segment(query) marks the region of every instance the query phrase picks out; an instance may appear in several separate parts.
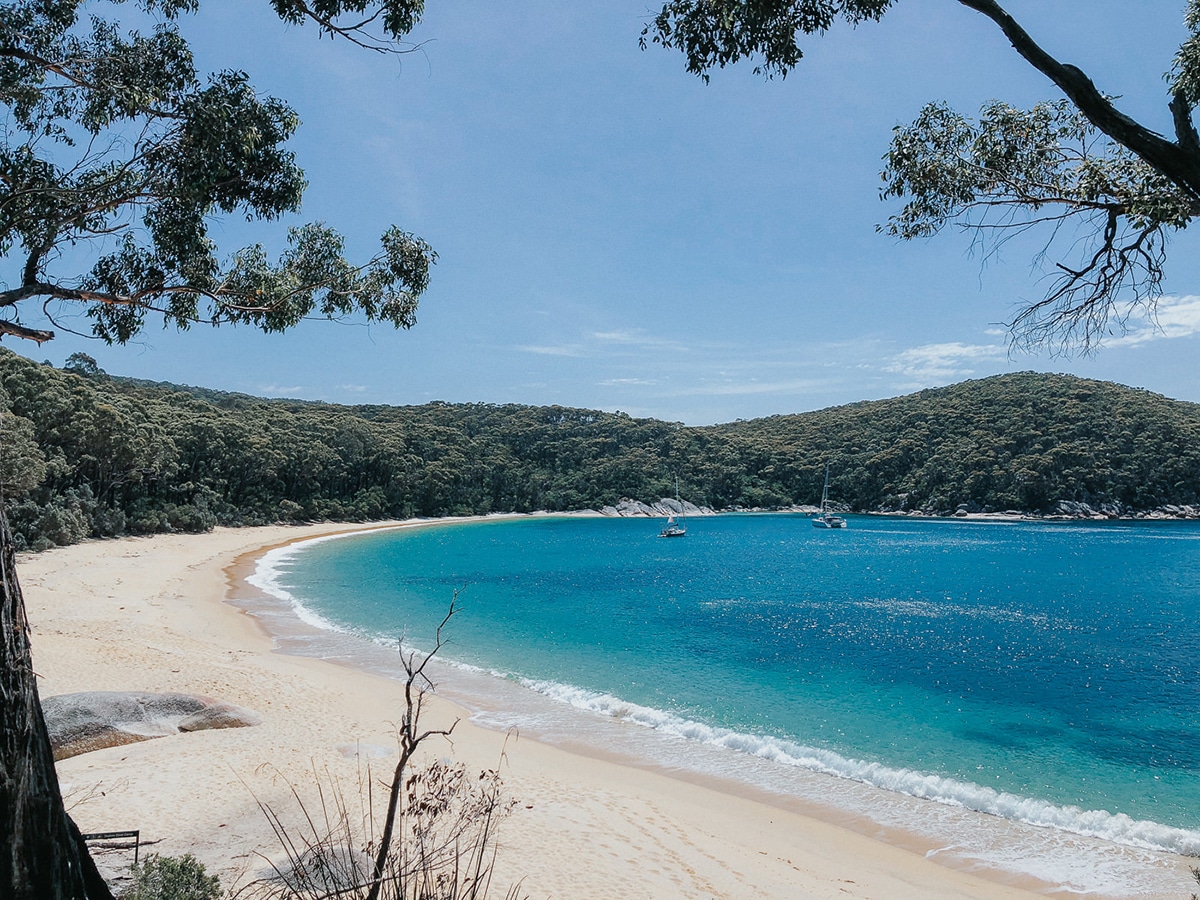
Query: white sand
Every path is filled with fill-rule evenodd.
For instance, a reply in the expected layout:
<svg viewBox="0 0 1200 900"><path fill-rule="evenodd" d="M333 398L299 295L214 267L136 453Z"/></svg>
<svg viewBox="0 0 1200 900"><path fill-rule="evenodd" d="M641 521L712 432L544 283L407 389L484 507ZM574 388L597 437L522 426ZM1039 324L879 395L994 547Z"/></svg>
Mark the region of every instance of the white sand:
<svg viewBox="0 0 1200 900"><path fill-rule="evenodd" d="M230 883L240 870L261 868L260 854L278 856L278 849L254 796L285 812L295 810L284 781L310 785L315 768L355 791L359 762L343 753L346 745L396 747L390 723L399 717L401 691L398 683L327 662L279 654L254 619L224 602L239 557L282 543L354 527L323 526L222 529L203 536L163 536L88 543L21 558L19 572L34 633L34 663L43 696L86 690L180 691L204 694L258 711L265 721L257 727L176 735L87 754L58 763L71 813L85 832L138 828L156 853L194 853ZM491 769L506 755L501 774L518 807L502 827L495 897L517 878L532 898L881 898L1015 898L1036 896L1022 887L995 883L828 823L660 774L579 756L523 738L505 745L505 736L461 722L450 747L442 742L432 753ZM448 724L459 712L444 701L429 707L429 724ZM395 756L373 761L377 776L390 769Z"/></svg>

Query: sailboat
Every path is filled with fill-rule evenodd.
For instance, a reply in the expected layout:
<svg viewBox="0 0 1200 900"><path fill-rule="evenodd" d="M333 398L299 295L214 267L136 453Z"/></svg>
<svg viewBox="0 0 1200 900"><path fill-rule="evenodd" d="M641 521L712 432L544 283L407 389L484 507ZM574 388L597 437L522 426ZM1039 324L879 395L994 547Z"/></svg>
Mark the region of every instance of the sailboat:
<svg viewBox="0 0 1200 900"><path fill-rule="evenodd" d="M820 513L811 520L814 527L823 528L846 528L846 519L830 511L828 498L829 488L829 478L830 466L827 462Z"/></svg>
<svg viewBox="0 0 1200 900"><path fill-rule="evenodd" d="M667 538L674 537L683 537L686 533L686 525L682 521L683 516L681 512L680 517L680 521L677 521L674 515L668 515L666 522L660 532L659 537ZM678 479L676 476L676 494L675 498L678 504L679 500Z"/></svg>

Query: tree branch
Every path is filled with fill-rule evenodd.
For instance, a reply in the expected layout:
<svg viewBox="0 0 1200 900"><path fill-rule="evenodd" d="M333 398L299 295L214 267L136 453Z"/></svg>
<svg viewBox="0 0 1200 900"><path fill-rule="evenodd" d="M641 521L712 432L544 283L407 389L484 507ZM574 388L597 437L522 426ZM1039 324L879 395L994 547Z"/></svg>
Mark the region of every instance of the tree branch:
<svg viewBox="0 0 1200 900"><path fill-rule="evenodd" d="M1177 90L1174 95L1169 106L1173 117L1177 140L1180 146L1190 153L1200 156L1200 139L1192 119L1190 104L1182 91Z"/></svg>
<svg viewBox="0 0 1200 900"><path fill-rule="evenodd" d="M432 684L423 671L432 659L443 647L443 629L457 611L456 605L458 594L457 589L453 594L448 612L437 627L434 648L417 664L415 652L410 652L406 658L401 650L402 663L406 672L405 687L405 710L400 731L400 758L395 769L389 792L389 801L369 889L365 900L377 900L383 881L383 876L392 847L392 838L405 771L410 760L424 741L433 736L449 736L458 724L457 720L447 729L435 729L419 732L419 723L426 689L432 689Z"/></svg>
<svg viewBox="0 0 1200 900"><path fill-rule="evenodd" d="M382 6L373 13L352 25L340 25L335 21L340 12L323 13L314 9L304 0L290 0L288 7L289 14L301 20L306 18L314 22L329 35L346 39L351 43L364 49L380 53L398 55L415 51L420 48L420 44L408 48L398 45L399 33L393 33L392 38L378 37L367 32L367 26L371 25L383 17L386 9Z"/></svg>
<svg viewBox="0 0 1200 900"><path fill-rule="evenodd" d="M56 332L45 330L31 329L10 321L0 320L0 337L5 334L24 339L35 341L39 346L43 343L54 339Z"/></svg>
<svg viewBox="0 0 1200 900"><path fill-rule="evenodd" d="M73 72L65 63L52 61L20 48L12 46L0 46L0 58L10 58L29 63L46 71L52 72L62 77L76 87L94 89L95 85Z"/></svg>
<svg viewBox="0 0 1200 900"><path fill-rule="evenodd" d="M1009 325L1014 332L1023 335L1019 343L1032 346L1052 338L1064 341L1075 336L1084 353L1090 350L1096 337L1103 331L1112 314L1111 297L1120 290L1128 290L1134 295L1129 310L1139 305L1151 307L1161 288L1165 255L1165 236L1161 226L1152 225L1120 235L1118 217L1114 214L1106 222L1100 246L1081 268L1075 269L1061 263L1056 265L1061 273L1055 286L1044 299L1022 310ZM1128 313L1117 316L1118 323L1123 323Z"/></svg>
<svg viewBox="0 0 1200 900"><path fill-rule="evenodd" d="M957 0L960 4L979 12L997 24L1019 54L1038 70L1050 78L1097 128L1139 156L1150 165L1161 172L1190 196L1197 215L1200 209L1200 147L1190 146L1190 142L1182 139L1180 144L1173 143L1141 125L1115 108L1084 72L1074 66L1059 62L1037 44L1027 32L994 0ZM1171 105L1178 134L1181 115L1187 115L1190 124L1190 113L1184 104L1177 110L1178 95Z"/></svg>
<svg viewBox="0 0 1200 900"><path fill-rule="evenodd" d="M64 300L75 300L85 302L95 302L113 305L131 305L137 302L138 296L123 297L119 295L83 289L71 288L34 280L14 289L0 292L0 307L11 306L31 297L40 296ZM170 292L165 289L161 292Z"/></svg>
<svg viewBox="0 0 1200 900"><path fill-rule="evenodd" d="M71 64L78 64L84 60L74 60L57 62L11 45L0 45L0 58L11 58L25 62L61 77L68 84L55 86L46 86L42 90L57 91L76 89L91 91L98 90L99 86L85 77L75 72ZM143 105L141 111L148 116L171 119L183 118L178 114L152 105Z"/></svg>

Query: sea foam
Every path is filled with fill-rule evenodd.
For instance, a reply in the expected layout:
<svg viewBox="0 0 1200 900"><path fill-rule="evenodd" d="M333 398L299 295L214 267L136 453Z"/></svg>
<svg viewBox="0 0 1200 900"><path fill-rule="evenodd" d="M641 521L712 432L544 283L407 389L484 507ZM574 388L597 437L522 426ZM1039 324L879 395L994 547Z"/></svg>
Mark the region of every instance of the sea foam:
<svg viewBox="0 0 1200 900"><path fill-rule="evenodd" d="M1200 831L1183 829L1100 810L1087 810L999 791L969 782L903 768L892 768L879 763L846 757L828 749L806 746L769 736L744 733L700 723L660 709L638 705L614 696L556 682L520 679L523 685L543 695L585 711L646 727L669 735L749 755L783 765L796 767L955 807L993 815L1039 827L1049 828L1138 848L1200 857Z"/></svg>
<svg viewBox="0 0 1200 900"><path fill-rule="evenodd" d="M345 629L312 610L283 586L282 579L291 561L305 549L328 541L364 533L357 531L340 534L326 535L292 543L270 550L258 559L254 572L246 578L247 583L269 595L288 604L299 620L314 628L341 633L345 633Z"/></svg>

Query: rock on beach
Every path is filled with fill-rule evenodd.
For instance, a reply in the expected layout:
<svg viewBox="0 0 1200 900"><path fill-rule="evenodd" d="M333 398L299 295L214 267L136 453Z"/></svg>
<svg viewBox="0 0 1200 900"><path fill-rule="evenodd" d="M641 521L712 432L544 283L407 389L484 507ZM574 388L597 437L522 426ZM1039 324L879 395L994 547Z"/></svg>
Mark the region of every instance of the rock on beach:
<svg viewBox="0 0 1200 900"><path fill-rule="evenodd" d="M60 695L42 699L42 708L56 761L92 751L179 733L209 729L251 726L262 723L261 717L255 712L204 696L179 693L120 692L93 691Z"/></svg>

